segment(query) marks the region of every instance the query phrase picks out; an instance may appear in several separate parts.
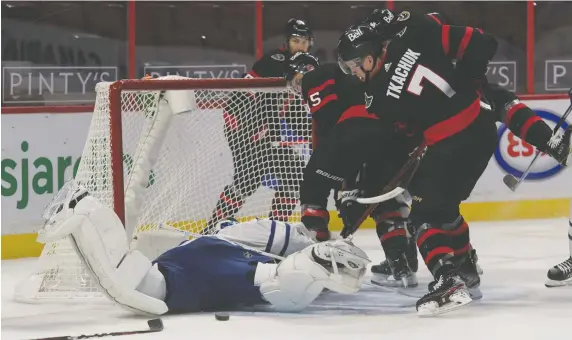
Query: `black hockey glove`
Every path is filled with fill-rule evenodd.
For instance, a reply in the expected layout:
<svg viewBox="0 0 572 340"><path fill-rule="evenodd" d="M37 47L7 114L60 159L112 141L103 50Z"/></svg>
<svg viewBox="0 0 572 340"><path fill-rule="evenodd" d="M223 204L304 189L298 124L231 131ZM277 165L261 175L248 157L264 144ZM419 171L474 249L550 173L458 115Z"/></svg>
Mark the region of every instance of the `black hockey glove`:
<svg viewBox="0 0 572 340"><path fill-rule="evenodd" d="M357 202L356 199L362 195L359 189L353 189L355 190L345 191L341 192L341 202L339 212L339 216L342 220L345 228L352 228L353 226L360 218L367 209L368 206Z"/></svg>

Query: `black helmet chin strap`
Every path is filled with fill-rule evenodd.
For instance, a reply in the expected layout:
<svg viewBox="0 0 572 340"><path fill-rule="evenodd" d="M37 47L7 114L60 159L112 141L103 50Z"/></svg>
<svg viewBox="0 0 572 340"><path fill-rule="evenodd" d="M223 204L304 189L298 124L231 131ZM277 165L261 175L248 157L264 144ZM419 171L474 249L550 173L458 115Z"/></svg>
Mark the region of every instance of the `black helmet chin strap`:
<svg viewBox="0 0 572 340"><path fill-rule="evenodd" d="M366 71L363 67L363 63L360 67L360 68L365 74L365 78L364 83L366 83L366 85L369 81L371 72L374 70L375 70L378 59L379 58L375 57L373 63L372 69L370 71Z"/></svg>

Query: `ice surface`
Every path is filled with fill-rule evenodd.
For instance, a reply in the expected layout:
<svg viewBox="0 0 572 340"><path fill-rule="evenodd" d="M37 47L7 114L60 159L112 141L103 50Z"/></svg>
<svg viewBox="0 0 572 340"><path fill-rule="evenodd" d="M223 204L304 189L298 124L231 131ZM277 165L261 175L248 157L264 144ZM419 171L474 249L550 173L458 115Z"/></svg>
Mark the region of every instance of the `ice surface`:
<svg viewBox="0 0 572 340"><path fill-rule="evenodd" d="M461 340L484 339L572 339L572 288L545 289L544 282L547 269L568 257L567 219L554 220L520 221L497 223L471 223L472 243L477 250L484 273L481 288L485 297L464 309L434 318L419 318L415 312L416 298L405 296L370 285L365 285L363 291L355 295L325 294L308 310L299 314L232 312L229 322L216 321L212 313L171 316L162 317L166 329L161 333L128 336L127 339L247 339L330 340L377 339L450 339ZM145 318L136 317L106 302L90 303L80 300L65 304L33 305L14 302L12 298L15 285L28 274L35 259L2 261L2 339L26 339L54 336L87 334L147 328ZM361 230L356 234L355 243L367 251L374 263L381 261L383 256L374 230ZM421 261L419 277L423 290L430 279L429 273Z"/></svg>

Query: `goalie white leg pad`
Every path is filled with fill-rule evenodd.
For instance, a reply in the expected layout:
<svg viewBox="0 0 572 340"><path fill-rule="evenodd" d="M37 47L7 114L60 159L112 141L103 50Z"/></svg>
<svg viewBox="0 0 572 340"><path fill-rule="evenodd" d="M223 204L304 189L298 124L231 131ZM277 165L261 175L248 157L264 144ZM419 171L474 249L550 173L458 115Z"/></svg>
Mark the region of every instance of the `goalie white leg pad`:
<svg viewBox="0 0 572 340"><path fill-rule="evenodd" d="M138 251L129 251L126 232L123 225L113 210L102 205L98 200L79 189L67 200L57 208L40 233L39 240L45 242L55 241L69 236L76 252L89 270L94 281L99 287L101 291L118 304L133 311L156 315L164 314L168 309L164 301L153 298L135 290L151 268L151 262Z"/></svg>
<svg viewBox="0 0 572 340"><path fill-rule="evenodd" d="M164 301L152 297L135 290L151 267L150 261L138 251L132 251L127 253L117 269L109 260L107 251L102 240L105 235L99 233L97 227L89 218L85 217L77 230L72 233L72 239L79 256L83 259L98 284L104 293L121 306L137 313L160 315L166 313L168 309Z"/></svg>

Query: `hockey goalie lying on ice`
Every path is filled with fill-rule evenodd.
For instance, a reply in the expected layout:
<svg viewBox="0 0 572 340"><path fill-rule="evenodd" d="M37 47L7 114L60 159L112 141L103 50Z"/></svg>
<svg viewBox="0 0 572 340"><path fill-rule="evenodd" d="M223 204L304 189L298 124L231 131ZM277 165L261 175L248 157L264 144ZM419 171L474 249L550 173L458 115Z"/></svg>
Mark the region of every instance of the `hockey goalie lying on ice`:
<svg viewBox="0 0 572 340"><path fill-rule="evenodd" d="M214 236L205 236L185 241L179 245L164 252L152 262L138 250L130 249L124 226L113 210L103 205L82 188L71 188L63 199L59 193L48 209L48 219L37 240L43 243L52 242L69 236L78 255L87 266L94 281L108 298L125 308L134 312L158 315L169 312L180 313L229 309L270 303L276 312L299 312L313 302L325 288L338 293L355 293L361 286L369 259L361 249L341 240L331 241L316 244L301 223L294 224L265 220L254 220L229 226Z"/></svg>

